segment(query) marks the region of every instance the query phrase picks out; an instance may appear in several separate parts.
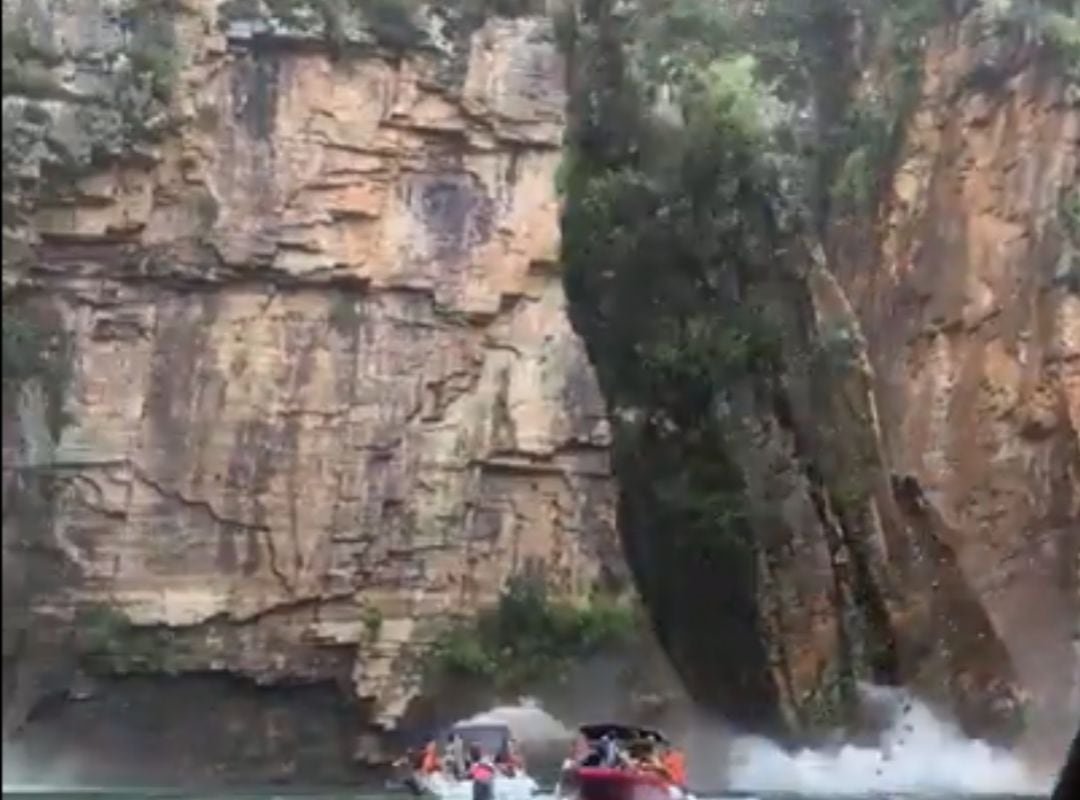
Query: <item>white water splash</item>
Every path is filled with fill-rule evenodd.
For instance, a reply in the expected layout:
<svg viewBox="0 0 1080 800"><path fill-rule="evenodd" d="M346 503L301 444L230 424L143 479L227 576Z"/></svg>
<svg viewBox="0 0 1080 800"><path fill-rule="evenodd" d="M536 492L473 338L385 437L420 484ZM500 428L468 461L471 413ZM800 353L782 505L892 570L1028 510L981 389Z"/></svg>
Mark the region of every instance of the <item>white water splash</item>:
<svg viewBox="0 0 1080 800"><path fill-rule="evenodd" d="M507 724L518 741L534 743L571 741L574 733L546 711L532 698L523 698L518 705L499 706L473 716L460 722L474 724L497 723Z"/></svg>
<svg viewBox="0 0 1080 800"><path fill-rule="evenodd" d="M877 747L843 745L831 750L804 750L790 755L768 740L748 737L736 739L732 746L729 780L731 789L739 791L775 791L837 795L895 792L918 794L958 793L963 794L1048 794L1049 783L1034 776L1014 755L977 740L968 739L954 726L936 717L927 706L897 690L871 689L877 700L888 699L894 703L895 712Z"/></svg>

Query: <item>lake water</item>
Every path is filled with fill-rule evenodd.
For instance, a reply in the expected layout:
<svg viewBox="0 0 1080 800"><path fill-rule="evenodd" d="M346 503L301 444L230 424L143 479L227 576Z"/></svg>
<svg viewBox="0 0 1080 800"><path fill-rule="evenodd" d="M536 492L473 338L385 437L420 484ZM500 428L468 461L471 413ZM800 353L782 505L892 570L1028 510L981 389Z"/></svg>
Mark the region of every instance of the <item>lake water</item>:
<svg viewBox="0 0 1080 800"><path fill-rule="evenodd" d="M787 752L768 740L736 736L720 754L706 736L692 736L686 743L692 788L701 800L981 800L1029 800L1049 797L1052 776L1032 773L1016 755L963 736L956 727L938 718L924 705L896 689L874 690L897 709L894 719L875 746L842 745L828 749ZM413 800L407 792L361 788L306 788L278 786L259 788L200 791L196 790L57 788L55 773L52 786L28 788L11 780L18 774L20 781L34 781L35 771L10 772L5 761L5 772L10 782L3 786L3 800L230 800ZM535 774L543 786L553 786L555 775ZM540 794L535 800L552 800L551 794Z"/></svg>
<svg viewBox="0 0 1080 800"><path fill-rule="evenodd" d="M103 790L99 789L53 790L46 789L22 790L4 787L3 798L14 800L401 800L412 796L405 794L385 794L354 792L339 789L329 790L284 790L277 788L223 791L210 791L146 789ZM949 793L873 792L855 795L841 791L834 794L813 794L782 792L727 793L705 797L700 800L834 800L1045 800L1046 795L988 794L983 793L972 795ZM540 795L537 800L550 800L550 795Z"/></svg>

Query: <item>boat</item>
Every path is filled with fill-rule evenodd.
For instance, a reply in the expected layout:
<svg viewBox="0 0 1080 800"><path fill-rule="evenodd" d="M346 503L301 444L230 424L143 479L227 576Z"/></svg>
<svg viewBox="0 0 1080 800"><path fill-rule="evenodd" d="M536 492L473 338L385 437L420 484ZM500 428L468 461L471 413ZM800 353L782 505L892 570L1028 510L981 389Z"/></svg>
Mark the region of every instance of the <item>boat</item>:
<svg viewBox="0 0 1080 800"><path fill-rule="evenodd" d="M654 759L661 752L672 750L672 745L662 733L654 729L618 724L589 724L580 727L576 751L564 764L556 791L556 800L692 800L692 796L681 783L655 764Z"/></svg>
<svg viewBox="0 0 1080 800"><path fill-rule="evenodd" d="M420 765L416 765L407 783L415 794L447 800L473 800L473 782L469 777L455 775L451 768L446 747L454 735L461 738L466 756L475 746L488 760L497 754L510 752L512 744L512 735L508 725L500 723L459 723L449 728L436 742L429 743L428 747L436 746L438 758L438 769L425 769ZM493 800L529 800L539 792L539 785L524 769L507 764L494 763L495 775L492 784Z"/></svg>

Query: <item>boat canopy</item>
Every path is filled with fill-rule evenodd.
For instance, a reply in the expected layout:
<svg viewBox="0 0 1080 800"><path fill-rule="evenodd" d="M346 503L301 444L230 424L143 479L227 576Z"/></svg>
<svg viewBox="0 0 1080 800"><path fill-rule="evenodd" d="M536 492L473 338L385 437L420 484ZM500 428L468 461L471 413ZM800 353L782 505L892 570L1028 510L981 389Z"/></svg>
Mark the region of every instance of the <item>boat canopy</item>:
<svg viewBox="0 0 1080 800"><path fill-rule="evenodd" d="M657 730L638 726L626 725L615 723L595 723L580 726L579 731L587 740L594 741L609 735L617 741L650 740L667 743L666 737Z"/></svg>
<svg viewBox="0 0 1080 800"><path fill-rule="evenodd" d="M467 747L478 745L486 754L493 755L501 751L506 745L511 736L511 731L508 725L501 723L460 723L451 727L446 733L444 743L451 735L458 734Z"/></svg>

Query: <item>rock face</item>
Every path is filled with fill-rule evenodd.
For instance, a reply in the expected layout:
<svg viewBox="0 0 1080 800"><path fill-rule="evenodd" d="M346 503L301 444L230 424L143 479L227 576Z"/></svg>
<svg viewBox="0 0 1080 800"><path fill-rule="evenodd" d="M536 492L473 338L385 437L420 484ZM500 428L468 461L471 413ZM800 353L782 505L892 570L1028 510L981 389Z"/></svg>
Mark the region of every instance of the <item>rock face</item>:
<svg viewBox="0 0 1080 800"><path fill-rule="evenodd" d="M784 228L783 192L741 165L757 157L735 137L672 139L695 155L667 163L650 149L648 127L620 107L627 29L602 9L591 17L578 100L602 107L576 127L584 162L565 229L572 317L588 343L613 413L621 529L638 583L671 656L696 697L742 725L770 733L807 733L858 723L858 681L903 683L958 720L967 733L1013 743L1021 729L1042 743L1065 744L1075 670L1077 490L1077 431L1067 411L1077 402L1067 343L1075 339L1075 230L1060 218L1076 217L1076 92L1046 48L983 29L982 11L970 6L944 24L927 59L924 91L895 175L884 157L866 168L892 185L879 230L854 243L835 202L820 255L812 238ZM738 321L746 310L767 323L780 355L759 355L748 369L723 346L733 337L753 341L755 327ZM1040 591L1048 619L1020 632L1028 591ZM679 234L703 218L724 245L711 250ZM984 401L996 381L1010 376L1017 409ZM611 237L593 236L579 218L606 222L619 229ZM664 274L664 246L687 244ZM729 228L729 196L748 212ZM1039 409L1020 411L1028 380ZM1016 589L998 594L995 584L1011 571ZM1013 358L1015 368L1001 376L995 354ZM981 123L955 112L971 105ZM634 209L661 208L654 221ZM856 224L878 221L864 208ZM626 120L627 135L606 119ZM1027 554L1046 546L1043 563Z"/></svg>
<svg viewBox="0 0 1080 800"><path fill-rule="evenodd" d="M214 4L189 4L175 16L176 52L184 56L172 92L174 122L160 135L64 181L46 157L19 153L32 185L42 169L56 194L24 203L29 225L7 232L26 258L5 263L6 303L37 329L64 330L64 383L53 396L40 375L5 383L5 576L24 571L40 550L43 578L5 601L31 615L24 631L5 615L5 653L16 657L27 630L83 612L105 614L104 623L173 631L153 667L174 673L227 672L260 682L336 682L372 723L391 728L420 688L423 649L448 621L494 601L508 575L537 571L562 595L578 599L621 579L603 405L582 348L566 320L557 258L558 224L554 176L560 154L564 96L561 60L545 19L491 21L473 33L462 85L439 82L440 55L331 57L282 36L251 37L235 23L219 35ZM28 28L62 53L56 72L89 73L122 36L107 3L73 12L28 2L5 7L5 31L44 20L53 28ZM56 100L5 96L5 119L34 107L52 136L79 107L58 90ZM99 145L85 126L69 136L89 150ZM26 506L27 497L41 499L48 516ZM50 430L48 411L64 414Z"/></svg>
<svg viewBox="0 0 1080 800"><path fill-rule="evenodd" d="M908 131L905 153L895 173L879 242L870 253L840 255L836 271L866 335L891 470L919 488L921 506L936 518L930 535L955 555L956 568L1003 644L1027 700L1025 732L1050 765L1059 762L1080 711L1080 295L1075 207L1080 179L1080 112L1075 83L1070 86L1059 66L1022 45L1003 49L970 19L938 36L928 56L921 103ZM972 79L975 74L992 75L989 85Z"/></svg>
<svg viewBox="0 0 1080 800"><path fill-rule="evenodd" d="M30 760L96 743L83 769L135 751L162 776L350 777L354 760L380 761L387 734L423 690L423 650L448 622L493 602L509 575L538 573L563 596L579 599L625 581L608 456L610 430L592 369L564 311L555 180L564 126L564 66L546 20L491 20L464 34L431 17L427 46L402 55L350 18L332 43L303 25L246 16L237 2L132 3L4 0L4 31L22 59L4 74L4 723ZM907 681L981 733L1012 719L1027 696L1027 731L1052 761L1080 711L1080 244L1062 218L1076 194L1080 119L1074 90L1031 55L989 53L965 31L945 31L932 46L923 96L877 237L854 248L838 230L789 306L817 360L778 395L733 389L731 411L744 417L739 462L761 534L748 611L761 651L751 657L717 636L715 568L699 559L667 576L703 600L655 613L692 621L693 642L659 633L697 696L796 731L828 719L840 676ZM222 728L210 736L191 708L218 708ZM176 738L134 745L162 717ZM646 554L658 531L647 526L623 536ZM971 79L993 58L1005 60L992 87ZM107 677L83 675L78 657L93 650ZM197 764L174 760L202 739L208 756ZM303 748L325 730L327 748Z"/></svg>

